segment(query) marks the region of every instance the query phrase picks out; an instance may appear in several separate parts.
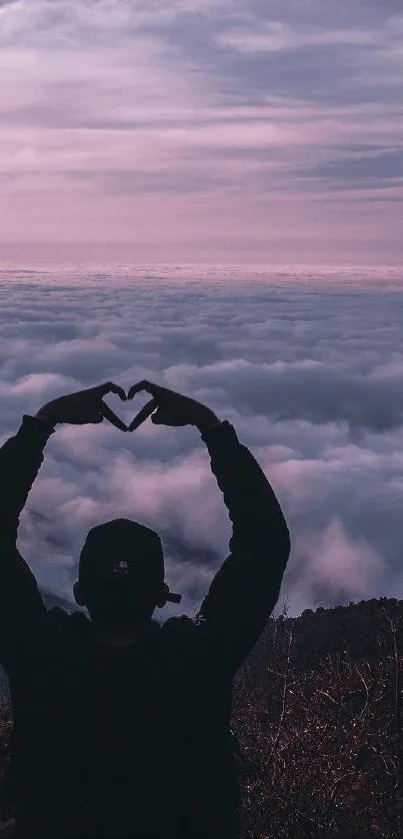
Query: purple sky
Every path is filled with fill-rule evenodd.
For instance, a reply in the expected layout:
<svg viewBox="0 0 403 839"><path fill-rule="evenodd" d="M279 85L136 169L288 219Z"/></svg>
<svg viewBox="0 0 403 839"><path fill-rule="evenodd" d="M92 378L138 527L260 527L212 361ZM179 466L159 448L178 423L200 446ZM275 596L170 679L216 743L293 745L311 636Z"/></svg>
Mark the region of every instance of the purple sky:
<svg viewBox="0 0 403 839"><path fill-rule="evenodd" d="M0 0L0 262L58 261L216 263L367 265L398 265L402 258L403 112L402 102L403 30L402 0L219 0Z"/></svg>

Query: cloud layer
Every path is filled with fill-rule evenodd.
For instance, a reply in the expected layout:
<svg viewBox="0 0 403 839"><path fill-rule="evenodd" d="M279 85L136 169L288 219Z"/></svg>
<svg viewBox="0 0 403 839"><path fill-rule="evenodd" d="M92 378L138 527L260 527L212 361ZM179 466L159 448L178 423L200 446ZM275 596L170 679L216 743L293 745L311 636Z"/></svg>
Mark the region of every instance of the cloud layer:
<svg viewBox="0 0 403 839"><path fill-rule="evenodd" d="M52 397L111 379L128 389L133 382L145 377L197 398L233 424L240 440L251 448L279 497L291 529L293 549L280 597L288 600L290 614L300 614L301 610L385 595L403 597L401 510L403 502L403 391L402 284L397 273L358 280L347 272L339 280L330 274L264 277L221 279L218 271L186 279L181 271L143 278L99 271L94 274L2 272L0 283L1 310L0 347L1 442L17 431L24 413L33 413ZM111 426L59 427L46 448L46 458L21 522L20 547L43 586L61 596L70 597L80 550L89 527L114 517L128 516L158 530L165 548L168 582L185 597L179 609L191 615L200 603L213 576L228 552L231 524L199 434L193 428L175 429L153 426L149 419L134 435L121 435ZM126 419L149 398L143 394L129 407L118 401L116 410ZM178 606L168 606L163 615L178 614Z"/></svg>
<svg viewBox="0 0 403 839"><path fill-rule="evenodd" d="M8 81L0 89L0 260L59 259L93 260L92 243L101 243L107 258L117 262L135 258L193 262L225 262L399 264L402 254L403 121L401 103L403 16L400 0L344 0L336 5L328 0L251 0L247 4L238 0L130 0L12 0L0 3L0 75Z"/></svg>

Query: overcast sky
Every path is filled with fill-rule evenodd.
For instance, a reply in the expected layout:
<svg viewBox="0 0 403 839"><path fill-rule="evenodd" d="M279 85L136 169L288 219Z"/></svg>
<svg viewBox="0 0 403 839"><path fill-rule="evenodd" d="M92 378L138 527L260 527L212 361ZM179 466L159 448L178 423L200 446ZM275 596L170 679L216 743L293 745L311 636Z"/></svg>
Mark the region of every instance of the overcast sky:
<svg viewBox="0 0 403 839"><path fill-rule="evenodd" d="M0 443L17 431L24 413L33 414L51 398L112 379L126 389L144 377L200 400L233 424L241 442L249 447L269 478L284 510L292 535L292 550L278 606L287 598L289 613L381 596L403 598L403 386L402 280L392 274L370 279L345 273L342 284L336 276L274 276L269 284L261 281L215 281L207 274L188 283L178 275L160 280L135 281L98 273L83 280L83 273L42 276L0 273ZM152 527L161 535L166 557L167 579L173 591L183 593L183 603L166 607L158 616L195 612L228 551L231 523L202 439L195 429L154 426L149 418L134 434L123 434L106 422L99 426L59 426L45 449L45 460L21 521L19 546L42 586L61 596L71 597L80 551L90 526L118 517L128 517ZM143 393L126 405L111 395L106 400L127 422L150 397Z"/></svg>
<svg viewBox="0 0 403 839"><path fill-rule="evenodd" d="M402 221L403 173L403 12L400 0L120 0L0 0L0 262L65 261L212 263L398 265L403 255Z"/></svg>

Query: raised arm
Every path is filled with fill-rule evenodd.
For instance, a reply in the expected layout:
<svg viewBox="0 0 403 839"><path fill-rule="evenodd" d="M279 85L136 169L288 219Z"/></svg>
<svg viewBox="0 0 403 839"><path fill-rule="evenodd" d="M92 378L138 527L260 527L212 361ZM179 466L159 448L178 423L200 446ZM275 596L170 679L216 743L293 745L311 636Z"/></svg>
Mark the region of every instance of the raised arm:
<svg viewBox="0 0 403 839"><path fill-rule="evenodd" d="M34 575L17 549L17 539L20 515L25 505L28 495L44 459L44 448L57 423L64 422L74 423L101 422L104 417L126 432L126 427L102 401L102 396L111 390L126 395L110 382L100 387L61 397L41 408L35 417L24 414L22 423L17 433L6 441L0 450L0 662L7 672L17 662L23 646L35 624L47 610L40 595Z"/></svg>
<svg viewBox="0 0 403 839"><path fill-rule="evenodd" d="M128 430L133 430L155 411L151 422L171 426L195 425L201 433L210 455L212 469L224 497L233 525L233 532L230 542L230 554L214 578L208 593L194 622L199 633L230 672L235 673L260 636L278 599L283 576L290 552L290 536L280 505L264 473L249 450L239 442L233 426L227 421L221 422L211 409L195 400L144 380L131 387L128 396L129 400L140 390L147 390L153 397L134 419Z"/></svg>
<svg viewBox="0 0 403 839"><path fill-rule="evenodd" d="M239 443L234 427L227 421L208 425L201 424L199 428L210 455L211 467L223 495L233 527L229 545L230 553L215 576L195 620L196 624L229 669L234 674L258 640L278 599L284 573L290 553L290 536L280 505L263 471L247 447Z"/></svg>
<svg viewBox="0 0 403 839"><path fill-rule="evenodd" d="M24 507L30 490L44 459L43 450L53 430L51 426L36 418L24 414L22 423L17 433L6 441L0 450L0 661L7 671L18 644L24 634L28 632L31 625L46 610L41 598L35 578L17 547L17 538L20 515Z"/></svg>

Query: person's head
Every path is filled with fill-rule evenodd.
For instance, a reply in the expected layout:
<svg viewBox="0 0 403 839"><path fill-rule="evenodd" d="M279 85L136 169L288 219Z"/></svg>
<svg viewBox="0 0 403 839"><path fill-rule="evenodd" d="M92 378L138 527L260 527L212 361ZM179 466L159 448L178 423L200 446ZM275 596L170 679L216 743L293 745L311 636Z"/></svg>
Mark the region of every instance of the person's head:
<svg viewBox="0 0 403 839"><path fill-rule="evenodd" d="M78 605L86 607L91 618L102 630L135 632L141 630L150 622L155 608L164 606L168 601L179 602L181 596L172 594L164 581L164 556L161 541L157 533L141 524L127 519L116 519L90 529L80 555L78 580L73 587L75 599Z"/></svg>

